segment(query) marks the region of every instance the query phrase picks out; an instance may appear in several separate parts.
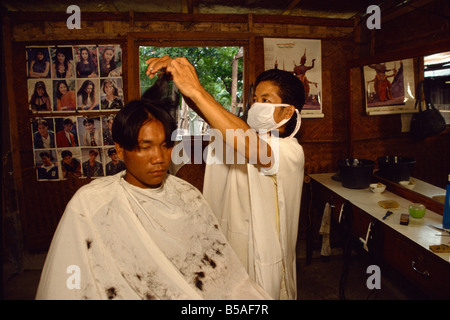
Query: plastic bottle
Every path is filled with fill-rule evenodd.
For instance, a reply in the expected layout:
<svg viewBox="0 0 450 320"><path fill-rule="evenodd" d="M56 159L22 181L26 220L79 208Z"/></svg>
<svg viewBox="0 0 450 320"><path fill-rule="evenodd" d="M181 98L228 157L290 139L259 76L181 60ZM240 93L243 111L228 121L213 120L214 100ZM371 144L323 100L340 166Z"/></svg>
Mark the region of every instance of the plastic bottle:
<svg viewBox="0 0 450 320"><path fill-rule="evenodd" d="M448 182L446 188L446 194L444 207L443 218L443 228L448 229L450 229L450 173L448 177Z"/></svg>

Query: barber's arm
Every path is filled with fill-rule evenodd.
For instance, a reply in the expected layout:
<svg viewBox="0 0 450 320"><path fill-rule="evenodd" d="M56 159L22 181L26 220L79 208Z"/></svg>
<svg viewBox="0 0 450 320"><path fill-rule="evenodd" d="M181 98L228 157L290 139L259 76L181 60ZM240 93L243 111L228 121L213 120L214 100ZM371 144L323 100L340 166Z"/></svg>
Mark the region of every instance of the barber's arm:
<svg viewBox="0 0 450 320"><path fill-rule="evenodd" d="M199 80L195 69L185 57L173 59L167 56L160 58L151 58L146 61L148 64L147 74L151 79L156 75L159 70L166 68L166 72L171 74L174 82L181 93L193 103L212 128L219 130L227 144L231 145L236 151L245 150L245 157L250 160L255 160L261 166L266 167L270 167L272 161L269 162L260 160L259 150L263 143L265 151L267 148L267 154L271 154L271 149L263 140L259 139L253 130L247 131L250 128L246 122L229 112L223 107L204 89ZM239 130L255 136L254 139L246 139L245 137L234 139L237 135L232 135L234 141L227 141L226 136L227 130ZM251 148L248 141L257 141L257 148Z"/></svg>

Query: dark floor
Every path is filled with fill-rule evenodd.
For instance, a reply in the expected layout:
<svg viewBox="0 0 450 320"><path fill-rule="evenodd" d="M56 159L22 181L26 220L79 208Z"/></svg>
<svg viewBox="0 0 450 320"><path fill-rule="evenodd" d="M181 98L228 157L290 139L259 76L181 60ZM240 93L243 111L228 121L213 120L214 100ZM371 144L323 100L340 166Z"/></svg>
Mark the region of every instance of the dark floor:
<svg viewBox="0 0 450 320"><path fill-rule="evenodd" d="M314 251L311 263L307 265L304 252L304 243L300 241L298 249L298 300L337 300L341 299L354 300L398 300L423 299L413 289L385 274L381 269L381 289L368 289L366 283L371 274L367 274L367 267L370 265L364 254L352 253L348 267L348 272L343 275L344 258L339 249L333 249L331 256L326 259L321 258L319 252ZM24 269L20 274L15 274L15 269L10 261L5 261L3 265L3 300L30 300L34 299L46 254L25 254L24 259Z"/></svg>
<svg viewBox="0 0 450 320"><path fill-rule="evenodd" d="M380 266L380 289L369 289L367 283L369 278L369 285L372 285L373 271L367 270L372 264L364 254L354 253L350 258L345 273L344 268L345 260L342 254L333 255L325 259L320 257L314 257L311 263L307 265L305 259L298 259L298 300L305 300L405 300L426 299L426 297L419 293L407 283L401 280L394 275L386 272Z"/></svg>

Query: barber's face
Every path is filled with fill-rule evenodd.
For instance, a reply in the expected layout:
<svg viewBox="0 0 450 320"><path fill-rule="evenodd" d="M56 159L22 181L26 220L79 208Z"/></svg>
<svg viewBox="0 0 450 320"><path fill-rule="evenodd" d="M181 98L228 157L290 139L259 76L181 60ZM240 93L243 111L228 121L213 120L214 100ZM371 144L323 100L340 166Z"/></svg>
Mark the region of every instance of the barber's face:
<svg viewBox="0 0 450 320"><path fill-rule="evenodd" d="M265 103L273 103L271 104L283 103L282 99L279 94L280 88L275 82L271 81L263 81L258 84L255 90L254 98L254 102ZM286 108L284 107L276 107L273 114L274 120L278 123L285 119L289 119L292 115L294 111L293 107ZM280 128L280 132L283 130Z"/></svg>
<svg viewBox="0 0 450 320"><path fill-rule="evenodd" d="M127 151L116 144L116 149L119 157L125 161L126 169L125 180L131 184L143 188L154 188L160 186L170 166L172 148L167 147L165 140L165 134L163 124L157 120L151 120L144 124L139 131L138 140L138 146L137 150Z"/></svg>
<svg viewBox="0 0 450 320"><path fill-rule="evenodd" d="M276 83L272 81L261 81L258 85L255 90L255 94L253 97L253 102L270 103L284 103L279 94L280 89ZM291 118L294 111L294 107L290 106L289 108L281 107L275 107L275 111L273 113L273 118L277 124L282 120ZM279 128L281 133L283 131L285 126L281 127L283 128Z"/></svg>

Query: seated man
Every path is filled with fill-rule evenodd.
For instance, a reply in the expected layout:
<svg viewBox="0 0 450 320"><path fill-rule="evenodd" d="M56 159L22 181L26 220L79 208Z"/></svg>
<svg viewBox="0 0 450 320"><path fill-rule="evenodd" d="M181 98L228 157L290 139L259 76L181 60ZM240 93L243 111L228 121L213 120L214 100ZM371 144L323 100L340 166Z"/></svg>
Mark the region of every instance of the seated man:
<svg viewBox="0 0 450 320"><path fill-rule="evenodd" d="M125 161L126 170L115 175L97 179L79 189L69 203L54 236L44 267L37 293L36 299L270 299L267 293L251 280L223 234L214 215L200 192L187 182L167 173L171 160L171 153L174 141L169 140L176 124L168 113L143 100L129 102L117 115L113 125L113 137L118 156Z"/></svg>

